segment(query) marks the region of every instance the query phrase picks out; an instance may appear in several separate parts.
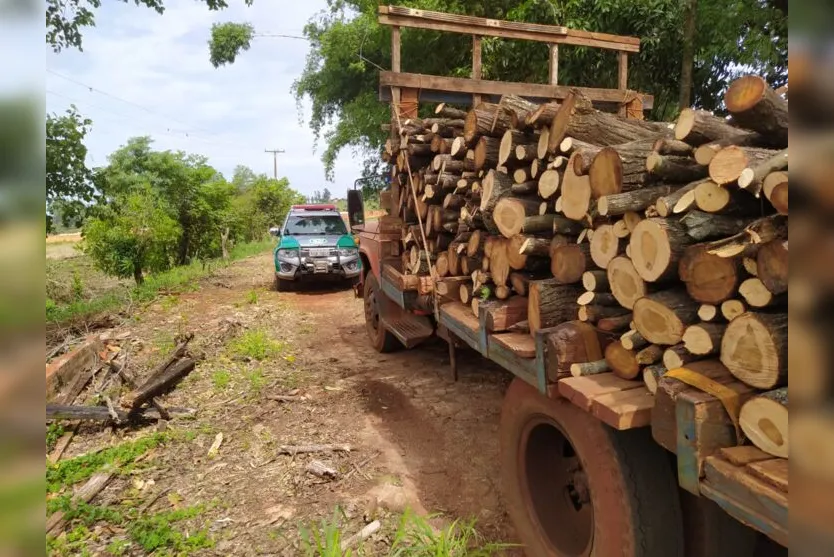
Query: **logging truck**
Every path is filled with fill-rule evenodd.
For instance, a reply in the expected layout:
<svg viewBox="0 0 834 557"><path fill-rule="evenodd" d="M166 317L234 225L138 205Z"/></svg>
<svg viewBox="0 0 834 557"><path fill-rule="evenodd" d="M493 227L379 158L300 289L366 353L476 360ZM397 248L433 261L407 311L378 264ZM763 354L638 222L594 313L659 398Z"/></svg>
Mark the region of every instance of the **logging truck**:
<svg viewBox="0 0 834 557"><path fill-rule="evenodd" d="M764 546L777 553L788 546L787 453L786 320L780 310L786 293L787 163L786 147L787 105L761 80L751 79L727 91L726 105L748 129L742 130L701 111L685 111L675 124L646 122L641 117L653 98L627 89L627 56L638 51L640 39L381 5L378 20L392 29L392 71L380 75L380 99L392 104L391 138L382 157L392 164L391 185L380 197L388 214L373 222L364 222L361 193L348 192L348 214L359 243L362 268L360 288L369 340L378 352L415 348L437 336L448 344L452 380L460 358L487 358L516 376L505 396L500 427L502 482L507 509L527 556L752 556ZM400 27L442 30L473 35L472 79L417 75L400 71ZM549 84L506 83L480 80L480 39L484 36L540 41L551 48ZM618 89L569 88L558 84L558 48L561 43L611 49L618 53ZM418 118L417 107L424 102L438 102L434 118ZM768 207L760 215L745 194L767 197ZM775 191L784 186L784 208ZM717 185L738 183L732 192Z"/></svg>

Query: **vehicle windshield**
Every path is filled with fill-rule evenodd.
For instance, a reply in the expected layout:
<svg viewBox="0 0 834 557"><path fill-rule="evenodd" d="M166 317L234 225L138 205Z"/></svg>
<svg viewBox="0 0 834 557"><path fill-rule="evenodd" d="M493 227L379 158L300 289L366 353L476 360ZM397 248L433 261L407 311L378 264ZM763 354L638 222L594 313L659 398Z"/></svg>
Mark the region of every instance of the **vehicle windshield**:
<svg viewBox="0 0 834 557"><path fill-rule="evenodd" d="M331 216L290 216L287 222L285 229L284 234L289 235L336 235L347 234L347 230L343 219L336 214Z"/></svg>

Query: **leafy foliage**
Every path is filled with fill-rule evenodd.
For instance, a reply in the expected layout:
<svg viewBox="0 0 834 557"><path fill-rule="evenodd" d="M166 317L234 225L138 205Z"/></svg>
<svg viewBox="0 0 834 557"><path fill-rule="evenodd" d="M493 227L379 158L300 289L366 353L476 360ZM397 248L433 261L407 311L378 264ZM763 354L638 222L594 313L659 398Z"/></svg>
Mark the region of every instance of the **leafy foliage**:
<svg viewBox="0 0 834 557"><path fill-rule="evenodd" d="M74 105L63 115L47 114L46 123L46 176L47 232L52 232L54 228L56 210L60 211L61 223L66 226L73 224L78 225L84 213L86 204L92 201L95 191L92 184L92 172L86 165L87 149L83 142L92 124L91 120L81 117Z"/></svg>
<svg viewBox="0 0 834 557"><path fill-rule="evenodd" d="M272 357L284 351L285 345L272 339L264 329L248 330L234 339L229 344L229 351L231 355L238 357L261 361Z"/></svg>
<svg viewBox="0 0 834 557"><path fill-rule="evenodd" d="M245 23L216 23L212 25L211 34L211 39L209 40L210 62L216 68L222 65L233 63L240 51L244 51L249 49L254 33L254 28L251 24Z"/></svg>
<svg viewBox="0 0 834 557"><path fill-rule="evenodd" d="M248 191L254 184L258 177L250 168L244 165L239 165L234 168L233 175L231 182L234 185L238 192L242 193Z"/></svg>
<svg viewBox="0 0 834 557"><path fill-rule="evenodd" d="M95 26L95 11L101 7L101 0L46 0L45 18L46 22L46 42L56 53L66 48L74 48L82 50L82 41L84 28ZM138 6L143 5L154 10L160 14L164 14L164 0L132 0ZM224 0L201 0L212 11L221 10L228 7L228 2ZM251 5L254 0L244 0L247 5ZM120 0L126 4L130 0Z"/></svg>

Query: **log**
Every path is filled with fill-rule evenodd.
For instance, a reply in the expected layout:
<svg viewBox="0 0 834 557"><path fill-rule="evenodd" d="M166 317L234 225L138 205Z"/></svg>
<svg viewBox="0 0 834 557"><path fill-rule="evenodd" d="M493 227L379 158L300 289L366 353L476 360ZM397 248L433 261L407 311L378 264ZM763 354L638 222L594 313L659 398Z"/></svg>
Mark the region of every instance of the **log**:
<svg viewBox="0 0 834 557"><path fill-rule="evenodd" d="M628 257L621 256L613 259L607 266L607 279L613 296L622 307L629 309L633 309L637 300L645 296L647 292L645 281L638 274L632 262Z"/></svg>
<svg viewBox="0 0 834 557"><path fill-rule="evenodd" d="M563 174L561 186L561 197L557 200L561 202L561 212L568 218L577 221L582 221L590 211L590 205L592 194L589 176L579 176L574 173L571 164L569 163Z"/></svg>
<svg viewBox="0 0 834 557"><path fill-rule="evenodd" d="M499 101L499 106L508 111L514 112L516 116L516 126L521 128L529 126L527 122L530 115L538 109L539 105L517 95L507 94L509 95L503 95Z"/></svg>
<svg viewBox="0 0 834 557"><path fill-rule="evenodd" d="M313 460L306 465L305 471L320 478L329 479L334 479L339 475L337 470L331 466L327 465L322 462L317 460Z"/></svg>
<svg viewBox="0 0 834 557"><path fill-rule="evenodd" d="M529 126L542 127L550 125L560 109L560 104L554 101L540 105L540 106L528 114L526 120L526 124Z"/></svg>
<svg viewBox="0 0 834 557"><path fill-rule="evenodd" d="M789 210L788 201L788 172L777 171L770 174L766 177L763 183L763 192L766 198L780 214L787 215Z"/></svg>
<svg viewBox="0 0 834 557"><path fill-rule="evenodd" d="M661 155L688 156L693 156L693 147L687 143L683 141L671 138L660 138L652 146L653 150ZM699 163L703 165L707 163Z"/></svg>
<svg viewBox="0 0 834 557"><path fill-rule="evenodd" d="M528 144L520 144L515 146L514 154L516 163L531 163L535 160L537 160L537 143L530 143Z"/></svg>
<svg viewBox="0 0 834 557"><path fill-rule="evenodd" d="M709 163L709 176L712 181L720 185L736 182L747 167L757 165L766 161L775 155L774 150L749 147L729 146L718 151Z"/></svg>
<svg viewBox="0 0 834 557"><path fill-rule="evenodd" d="M667 185L660 185L658 186L648 187L623 193L606 195L599 197L597 204L597 210L600 215L605 216L614 216L623 215L628 212L643 211L655 204L658 199L671 193L677 188L675 186Z"/></svg>
<svg viewBox="0 0 834 557"><path fill-rule="evenodd" d="M651 344L638 351L635 357L637 363L641 366L649 365L657 363L661 360L664 353L664 348L658 345Z"/></svg>
<svg viewBox="0 0 834 557"><path fill-rule="evenodd" d="M431 168L436 172L442 172L445 174L459 174L465 170L466 170L466 162L453 158L451 154L440 154L433 157L431 164Z"/></svg>
<svg viewBox="0 0 834 557"><path fill-rule="evenodd" d="M634 329L630 329L620 337L620 342L625 349L630 350L639 350L648 345L648 341L640 335L639 331Z"/></svg>
<svg viewBox="0 0 834 557"><path fill-rule="evenodd" d="M449 274L448 261L448 255L445 251L438 254L435 264L435 272L438 277L444 277Z"/></svg>
<svg viewBox="0 0 834 557"><path fill-rule="evenodd" d="M581 282L583 273L591 266L590 247L588 243L578 244L565 236L556 234L550 243L551 272L555 278L565 284Z"/></svg>
<svg viewBox="0 0 834 557"><path fill-rule="evenodd" d="M627 211L623 216L623 220L629 233L629 234L633 233L637 225L643 220L643 216L639 213L634 211ZM652 208L647 208L648 211Z"/></svg>
<svg viewBox="0 0 834 557"><path fill-rule="evenodd" d="M109 421L113 419L111 409L106 406L94 406L64 405L48 403L46 407L46 420L74 420ZM119 421L124 424L131 420L137 421L164 419L157 408L140 408L130 414L120 408L113 408ZM189 417L195 414L196 410L185 408L176 408L166 407L169 417Z"/></svg>
<svg viewBox="0 0 834 557"><path fill-rule="evenodd" d="M502 136L499 142L496 158L497 165L504 166L515 163L514 153L517 146L527 145L531 137L517 130L507 130Z"/></svg>
<svg viewBox="0 0 834 557"><path fill-rule="evenodd" d="M623 316L630 315L627 309L617 306L586 305L588 306L580 306L577 312L577 315L580 321L593 323L597 323L603 319L618 318ZM610 331L619 329L613 329L609 327L605 329Z"/></svg>
<svg viewBox="0 0 834 557"><path fill-rule="evenodd" d="M183 358L177 362L172 364L159 374L153 375L144 383L139 387L122 396L120 400L120 404L123 408L133 411L157 395L162 393L174 385L195 367L195 361L189 358Z"/></svg>
<svg viewBox="0 0 834 557"><path fill-rule="evenodd" d="M444 138L451 138L462 133L464 122L464 118L459 119L441 119L431 124L431 132Z"/></svg>
<svg viewBox="0 0 834 557"><path fill-rule="evenodd" d="M452 146L454 139L451 137L443 137L440 135L435 135L431 143L431 151L436 154L450 154Z"/></svg>
<svg viewBox="0 0 834 557"><path fill-rule="evenodd" d="M458 159L463 159L467 152L467 147L466 142L462 136L460 136L453 139L451 147L449 153L453 158Z"/></svg>
<svg viewBox="0 0 834 557"><path fill-rule="evenodd" d="M442 206L446 209L456 210L458 211L464 206L466 202L466 198L462 195L452 193L448 193L444 198Z"/></svg>
<svg viewBox="0 0 834 557"><path fill-rule="evenodd" d="M461 284L459 288L459 298L461 302L465 305L470 305L474 295L474 286L470 282L466 282Z"/></svg>
<svg viewBox="0 0 834 557"><path fill-rule="evenodd" d="M477 138L483 136L488 136L500 138L506 130L517 128L517 118L515 112L504 110L496 104L490 103L481 103L467 113L464 122L463 135L464 139L468 145L473 145Z"/></svg>
<svg viewBox="0 0 834 557"><path fill-rule="evenodd" d="M771 215L756 220L748 225L745 230L734 236L721 240L717 240L709 243L708 247L711 252L724 257L733 257L743 254L751 249L756 249L759 244L763 244L773 240L787 238L787 218L780 215Z"/></svg>
<svg viewBox="0 0 834 557"><path fill-rule="evenodd" d="M643 368L642 373L643 379L646 386L650 393L655 394L658 388L658 383L661 377L667 372L667 368L661 363L647 366Z"/></svg>
<svg viewBox="0 0 834 557"><path fill-rule="evenodd" d="M726 139L745 134L745 131L732 126L727 120L704 110L699 110L688 108L683 108L677 120L674 129L675 139L684 141L693 146L697 146L718 140Z"/></svg>
<svg viewBox="0 0 834 557"><path fill-rule="evenodd" d="M632 321L632 312L619 314L599 318L596 322L596 326L599 330L614 333L618 333L631 327Z"/></svg>
<svg viewBox="0 0 834 557"><path fill-rule="evenodd" d="M499 165L499 150L501 142L499 139L491 137L480 137L477 141L474 147L474 169L477 171L487 168L493 168Z"/></svg>
<svg viewBox="0 0 834 557"><path fill-rule="evenodd" d="M692 158L667 155L666 156L653 152L646 159L646 170L655 176L666 181L674 183L687 183L705 178L708 174L708 167L700 165Z"/></svg>
<svg viewBox="0 0 834 557"><path fill-rule="evenodd" d="M94 499L108 484L115 474L115 472L109 468L103 471L97 472L91 476L85 484L72 494L71 500L76 506L80 503L88 503ZM65 515L64 511L56 511L47 518L45 526L45 532L47 535L57 531L61 528L65 522Z"/></svg>
<svg viewBox="0 0 834 557"><path fill-rule="evenodd" d="M351 446L346 444L311 444L307 445L283 445L278 448L277 454L282 455L289 455L294 456L300 454L309 454L325 452L348 452L352 451Z"/></svg>
<svg viewBox="0 0 834 557"><path fill-rule="evenodd" d="M721 361L735 377L746 384L759 389L773 389L786 383L788 370L788 343L787 339L788 325L787 315L746 312L730 321L722 340L721 351Z"/></svg>
<svg viewBox="0 0 834 557"><path fill-rule="evenodd" d="M647 158L652 152L654 141L648 140L642 140L607 147L603 149L595 156L588 173L594 198L638 189L651 182L655 178L647 172L646 165Z"/></svg>
<svg viewBox="0 0 834 557"><path fill-rule="evenodd" d="M484 252L484 246L487 236L483 231L477 229L472 231L469 239L467 243L466 254L469 257L473 257Z"/></svg>
<svg viewBox="0 0 834 557"><path fill-rule="evenodd" d="M546 280L530 281L528 288L528 319L531 334L535 334L540 329L556 326L560 323L574 319L577 313L578 306L575 299L583 292L578 286L562 284L558 279L544 279Z"/></svg>
<svg viewBox="0 0 834 557"><path fill-rule="evenodd" d="M538 183L535 181L527 181L529 182L516 183L511 186L511 191L513 195L523 196L525 195L536 194L538 187ZM536 215L538 215L538 211L540 203L536 200L532 200L536 206Z"/></svg>
<svg viewBox="0 0 834 557"><path fill-rule="evenodd" d="M623 239L628 237L632 233L629 229L627 224L624 219L614 221L613 225L613 234L618 238Z"/></svg>
<svg viewBox="0 0 834 557"><path fill-rule="evenodd" d="M607 291L609 288L609 280L606 271L602 270L590 270L583 273L582 279L582 283L586 290L591 291Z"/></svg>
<svg viewBox="0 0 834 557"><path fill-rule="evenodd" d="M540 175L538 182L538 193L541 198L545 199L549 199L558 191L560 183L560 176L557 170L546 170Z"/></svg>
<svg viewBox="0 0 834 557"><path fill-rule="evenodd" d="M698 316L701 321L706 322L710 322L719 321L723 316L719 314L719 309L716 305L710 304L701 304L698 310Z"/></svg>
<svg viewBox="0 0 834 557"><path fill-rule="evenodd" d="M789 458L789 412L788 387L782 387L762 394L750 399L742 406L739 417L739 423L745 435L756 447L767 453L780 458Z"/></svg>
<svg viewBox="0 0 834 557"><path fill-rule="evenodd" d="M746 132L742 130L738 130L739 134L719 140L706 143L697 147L694 152L694 157L697 163L703 165L707 166L718 151L725 147L733 145L742 146L754 146L767 144L767 140L759 134L755 132Z"/></svg>
<svg viewBox="0 0 834 557"><path fill-rule="evenodd" d="M498 201L493 211L492 218L499 232L506 238L510 238L522 232L526 217L539 217L538 213L539 209L539 202L535 200L515 197L504 197Z"/></svg>
<svg viewBox="0 0 834 557"><path fill-rule="evenodd" d="M533 280L540 280L546 277L545 276L537 273L517 272L511 272L509 276L508 280L514 291L521 296L527 296L529 282Z"/></svg>
<svg viewBox="0 0 834 557"><path fill-rule="evenodd" d="M649 218L641 221L630 236L630 244L632 261L639 276L644 280L650 282L657 282L674 277L678 271L678 264L686 248L695 241L686 234L686 229L678 220L658 218Z"/></svg>
<svg viewBox="0 0 834 557"><path fill-rule="evenodd" d="M736 125L756 131L769 140L777 147L788 147L788 103L773 90L764 79L758 76L749 75L737 79L731 84L724 96L724 102Z"/></svg>
<svg viewBox="0 0 834 557"><path fill-rule="evenodd" d="M697 322L697 304L692 301L683 289L676 288L649 294L635 301L633 310L635 327L646 340L655 344L674 345L681 341L686 326Z"/></svg>
<svg viewBox="0 0 834 557"><path fill-rule="evenodd" d="M575 235L580 233L584 228L582 224L555 214L546 214L527 217L523 221L521 232L525 234L538 234L536 233Z"/></svg>
<svg viewBox="0 0 834 557"><path fill-rule="evenodd" d="M547 335L545 343L546 349L545 370L549 381L554 382L571 375L571 365L601 360L603 356L601 341L605 339L607 335L600 335L591 325L577 321L569 321L553 327Z"/></svg>
<svg viewBox="0 0 834 557"><path fill-rule="evenodd" d="M752 277L743 281L739 287L739 293L749 307L759 309L767 307L786 306L788 301L787 297L787 293L776 295L771 292L758 277Z"/></svg>
<svg viewBox="0 0 834 557"><path fill-rule="evenodd" d="M736 217L729 215L719 215L693 210L684 215L679 221L687 228L687 235L696 241L700 242L713 239L730 236L738 233L744 229L752 220L748 218Z"/></svg>
<svg viewBox="0 0 834 557"><path fill-rule="evenodd" d="M607 224L603 224L596 228L590 242L590 255L593 262L596 266L602 269L606 269L612 260L623 251L624 248L620 239L615 233L613 225Z"/></svg>
<svg viewBox="0 0 834 557"><path fill-rule="evenodd" d="M431 144L421 144L411 144L407 145L407 151L409 155L414 156L430 156L434 152Z"/></svg>
<svg viewBox="0 0 834 557"><path fill-rule="evenodd" d="M532 176L530 166L520 167L515 169L512 174L513 180L516 184L520 184L532 181L534 181Z"/></svg>
<svg viewBox="0 0 834 557"><path fill-rule="evenodd" d="M560 150L566 154L570 154L569 160L573 167L574 173L578 175L588 175L594 159L603 148L598 146L579 141L572 138L565 138L560 145Z"/></svg>
<svg viewBox="0 0 834 557"><path fill-rule="evenodd" d="M726 329L726 324L720 323L715 323L703 322L687 327L682 338L686 350L692 354L700 356L704 356L718 353L720 349L721 340Z"/></svg>
<svg viewBox="0 0 834 557"><path fill-rule="evenodd" d="M687 249L678 266L678 275L685 284L688 293L691 298L699 302L709 304L718 304L734 296L744 271L742 267L740 258L725 258L709 253L704 244L697 244Z"/></svg>
<svg viewBox="0 0 834 557"><path fill-rule="evenodd" d="M666 349L663 354L663 365L668 369L677 369L682 367L701 358L687 351L683 344L677 344Z"/></svg>
<svg viewBox="0 0 834 557"><path fill-rule="evenodd" d="M465 119L467 112L464 110L462 110L446 105L446 103L441 103L436 106L434 113L442 117L453 119Z"/></svg>
<svg viewBox="0 0 834 557"><path fill-rule="evenodd" d="M600 292L586 291L577 298L577 303L581 306L591 305L614 306L618 306L618 303L616 299L612 294L605 292Z"/></svg>
<svg viewBox="0 0 834 557"><path fill-rule="evenodd" d="M775 295L786 293L788 289L789 256L788 252L787 241L779 240L774 240L760 245L756 255L756 275L768 290Z"/></svg>
<svg viewBox="0 0 834 557"><path fill-rule="evenodd" d="M570 364L570 373L572 377L581 377L595 375L611 371L606 359L602 359L596 361Z"/></svg>
<svg viewBox="0 0 834 557"><path fill-rule="evenodd" d="M762 189L765 178L773 172L783 170L788 167L788 150L784 149L766 160L760 162L754 166L745 168L741 173L738 179L738 184L740 188L748 190L758 196Z"/></svg>
<svg viewBox="0 0 834 557"><path fill-rule="evenodd" d="M435 292L441 296L450 297L458 297L461 284L470 282L471 278L468 276L452 276L436 280Z"/></svg>
<svg viewBox="0 0 834 557"><path fill-rule="evenodd" d="M674 207L686 196L692 192L702 181L698 181L686 185L669 194L658 199L655 204L655 208L661 217L668 217L672 215ZM694 196L692 202L694 205Z"/></svg>
<svg viewBox="0 0 834 557"><path fill-rule="evenodd" d="M732 299L722 302L720 307L721 313L725 320L730 321L741 315L746 311L746 307L743 301L736 299Z"/></svg>
<svg viewBox="0 0 834 557"><path fill-rule="evenodd" d="M612 372L619 377L629 380L635 379L640 374L641 368L636 359L636 354L631 350L624 348L620 342L612 342L605 348L605 361Z"/></svg>
<svg viewBox="0 0 834 557"><path fill-rule="evenodd" d="M486 321L486 328L488 332L500 332L508 330L510 327L520 322L527 320L528 304L528 300L521 296L516 296L500 302L493 302L485 305Z"/></svg>
<svg viewBox="0 0 834 557"><path fill-rule="evenodd" d="M490 170L482 183L483 188L480 205L480 209L483 216L484 224L488 231L492 234L499 234L500 231L493 219L493 213L499 201L503 198L511 194L512 181L507 175L494 170Z"/></svg>
<svg viewBox="0 0 834 557"><path fill-rule="evenodd" d="M545 159L548 155L549 143L549 127L544 127L540 129L540 133L539 138L537 144L537 160L541 160Z"/></svg>
<svg viewBox="0 0 834 557"><path fill-rule="evenodd" d="M698 185L693 191L695 203L703 212L728 214L745 216L750 215L758 215L762 213L761 203L753 196L742 190L733 190L720 186L713 181L709 180ZM688 210L688 208L676 208L674 210L675 214Z"/></svg>

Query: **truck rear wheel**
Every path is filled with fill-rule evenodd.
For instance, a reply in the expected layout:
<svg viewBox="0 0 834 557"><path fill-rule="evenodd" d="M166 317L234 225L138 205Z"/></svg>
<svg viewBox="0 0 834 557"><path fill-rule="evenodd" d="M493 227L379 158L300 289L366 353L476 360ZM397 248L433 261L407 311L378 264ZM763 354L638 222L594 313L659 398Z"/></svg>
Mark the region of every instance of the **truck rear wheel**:
<svg viewBox="0 0 834 557"><path fill-rule="evenodd" d="M683 557L682 519L677 485L667 456L645 430L617 432L566 400L550 400L518 378L513 381L505 397L500 428L502 476L508 510L527 553L530 557Z"/></svg>
<svg viewBox="0 0 834 557"><path fill-rule="evenodd" d="M397 349L400 345L398 340L389 332L385 328L381 320L380 309L381 305L378 296L384 295L379 290L378 283L372 271L365 276L363 294L366 328L373 347L377 351L381 353L391 352Z"/></svg>

